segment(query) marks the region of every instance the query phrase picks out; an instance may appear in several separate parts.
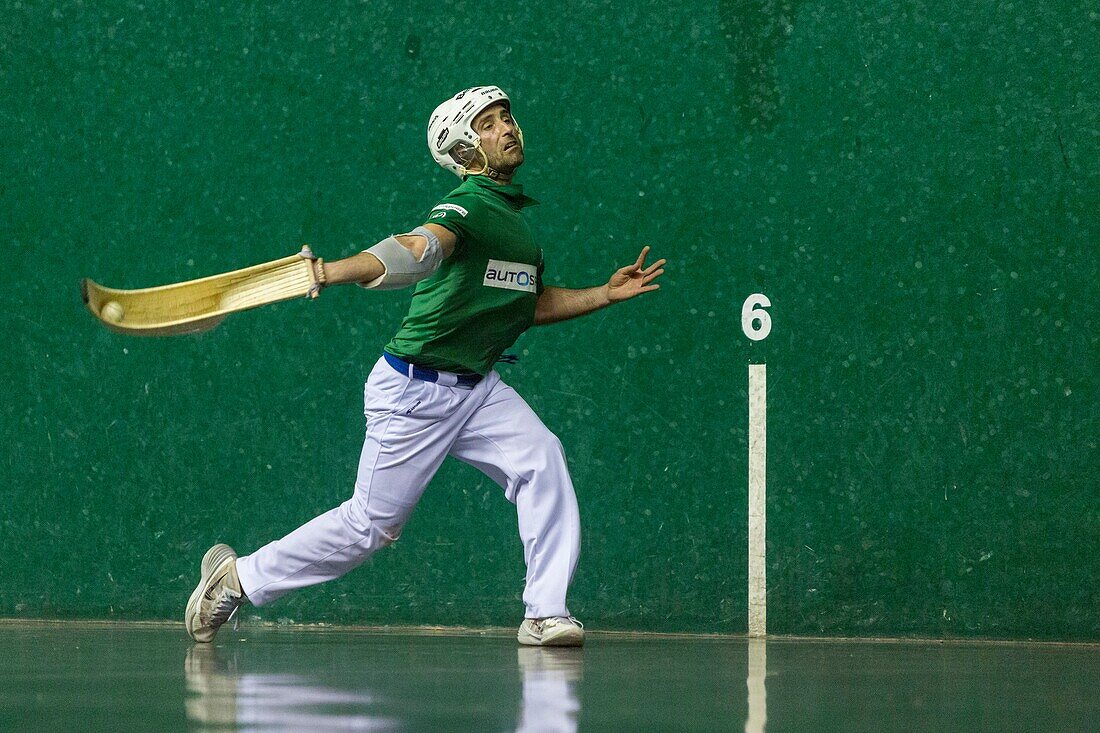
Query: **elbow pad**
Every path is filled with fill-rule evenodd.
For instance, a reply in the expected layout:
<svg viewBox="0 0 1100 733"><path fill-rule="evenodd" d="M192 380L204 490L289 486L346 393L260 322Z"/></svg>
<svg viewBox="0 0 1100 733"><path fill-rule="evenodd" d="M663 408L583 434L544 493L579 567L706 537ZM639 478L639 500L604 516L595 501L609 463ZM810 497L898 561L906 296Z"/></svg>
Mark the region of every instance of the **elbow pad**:
<svg viewBox="0 0 1100 733"><path fill-rule="evenodd" d="M407 234L422 236L428 241L421 257L418 261L411 251L399 243L395 236L390 236L364 251L371 253L382 262L385 268L383 275L369 282L359 284L365 288L383 290L400 289L411 285L429 276L437 270L443 259L441 243L436 235L421 225Z"/></svg>

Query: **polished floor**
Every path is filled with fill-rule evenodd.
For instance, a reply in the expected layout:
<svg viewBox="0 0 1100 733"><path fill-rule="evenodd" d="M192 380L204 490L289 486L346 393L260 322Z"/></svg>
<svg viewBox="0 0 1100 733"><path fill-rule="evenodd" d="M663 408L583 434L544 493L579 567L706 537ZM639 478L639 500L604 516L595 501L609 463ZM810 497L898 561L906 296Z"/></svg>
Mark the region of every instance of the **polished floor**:
<svg viewBox="0 0 1100 733"><path fill-rule="evenodd" d="M661 731L1100 731L1100 646L900 642L591 635L587 647L579 650L522 648L501 631L469 634L253 628L225 629L212 645L192 645L179 626L0 622L0 731L17 731Z"/></svg>

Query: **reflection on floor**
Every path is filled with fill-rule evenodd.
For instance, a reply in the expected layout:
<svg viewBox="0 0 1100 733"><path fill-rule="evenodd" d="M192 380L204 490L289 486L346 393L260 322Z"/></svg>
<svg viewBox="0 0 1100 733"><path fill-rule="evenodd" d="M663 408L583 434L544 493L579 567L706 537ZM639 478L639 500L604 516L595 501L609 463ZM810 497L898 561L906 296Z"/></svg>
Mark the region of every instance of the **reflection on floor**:
<svg viewBox="0 0 1100 733"><path fill-rule="evenodd" d="M192 645L179 626L43 624L0 621L0 730L407 731L891 731L1100 731L1100 646L900 642L591 635L584 649L519 648L510 634L383 633L245 628L238 632L225 630L212 645Z"/></svg>
<svg viewBox="0 0 1100 733"><path fill-rule="evenodd" d="M767 698L766 689L767 661L766 640L762 638L749 638L748 643L747 678L746 683L748 693L747 698L747 704L748 710L745 725L745 733L764 733L767 720Z"/></svg>
<svg viewBox="0 0 1100 733"><path fill-rule="evenodd" d="M379 707L379 699L365 689L340 689L312 684L308 677L292 674L240 673L235 653L228 656L215 646L196 644L188 650L185 665L187 689L186 712L189 720L204 727L243 727L251 730L324 731L328 730L395 731L404 728L401 719L371 714ZM575 687L581 676L582 662L579 650L526 647L517 647L516 652L522 679L522 693L517 733L566 733L577 730L578 700Z"/></svg>
<svg viewBox="0 0 1100 733"><path fill-rule="evenodd" d="M339 689L312 684L309 677L296 674L238 673L235 656L230 663L223 663L217 648L210 645L196 644L187 651L185 673L188 691L185 708L189 720L207 727L241 727L254 730L321 731L327 730L394 731L401 729L399 721L370 714L377 701L367 690Z"/></svg>

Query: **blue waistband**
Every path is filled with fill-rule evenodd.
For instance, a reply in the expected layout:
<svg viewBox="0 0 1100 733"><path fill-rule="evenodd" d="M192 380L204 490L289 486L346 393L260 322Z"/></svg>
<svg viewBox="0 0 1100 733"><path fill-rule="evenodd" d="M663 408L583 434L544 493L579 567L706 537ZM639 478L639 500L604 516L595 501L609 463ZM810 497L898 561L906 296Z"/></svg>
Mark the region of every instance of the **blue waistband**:
<svg viewBox="0 0 1100 733"><path fill-rule="evenodd" d="M456 386L471 388L477 385L484 378L479 374L458 374L447 372L442 372L429 368L415 365L400 358L384 350L383 356L388 363L398 372L408 377L430 382L435 382L448 386Z"/></svg>

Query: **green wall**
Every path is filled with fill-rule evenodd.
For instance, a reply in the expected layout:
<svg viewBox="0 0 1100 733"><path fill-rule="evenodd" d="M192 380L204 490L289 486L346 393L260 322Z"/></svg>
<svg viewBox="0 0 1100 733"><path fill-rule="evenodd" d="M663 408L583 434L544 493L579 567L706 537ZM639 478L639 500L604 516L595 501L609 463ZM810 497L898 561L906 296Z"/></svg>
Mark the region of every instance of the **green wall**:
<svg viewBox="0 0 1100 733"><path fill-rule="evenodd" d="M0 474L0 616L179 619L205 547L223 539L245 553L342 501L351 491L363 431L362 382L405 311L408 295L346 288L236 316L206 335L156 340L125 339L98 326L79 303L80 276L122 288L173 282L285 256L305 242L330 259L414 225L458 180L433 165L422 138L431 108L464 86L496 82L511 93L529 145L520 181L541 201L530 220L546 251L549 284L597 285L647 243L671 262L659 293L582 319L525 333L503 375L564 440L577 486L586 534L570 607L595 628L733 632L746 631L747 363L768 363L768 624L771 633L1100 639L1100 520L1097 393L1100 83L1094 59L1099 18L1093 3L745 2L517 4L453 3L22 3L0 0L0 238L8 253L0 292L5 390ZM300 622L507 625L519 622L523 569L513 510L494 483L463 464L447 462L397 545L347 577L257 610L262 619ZM741 302L755 291L772 299L773 333L754 345L740 331Z"/></svg>

